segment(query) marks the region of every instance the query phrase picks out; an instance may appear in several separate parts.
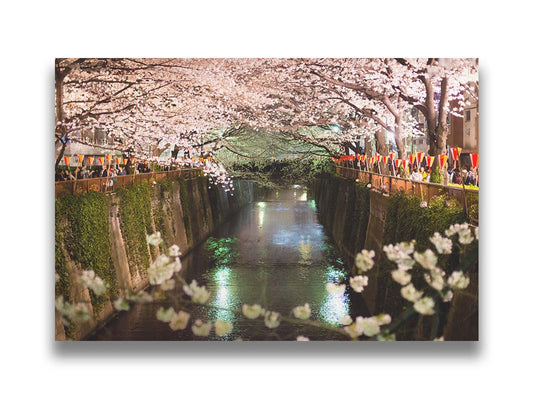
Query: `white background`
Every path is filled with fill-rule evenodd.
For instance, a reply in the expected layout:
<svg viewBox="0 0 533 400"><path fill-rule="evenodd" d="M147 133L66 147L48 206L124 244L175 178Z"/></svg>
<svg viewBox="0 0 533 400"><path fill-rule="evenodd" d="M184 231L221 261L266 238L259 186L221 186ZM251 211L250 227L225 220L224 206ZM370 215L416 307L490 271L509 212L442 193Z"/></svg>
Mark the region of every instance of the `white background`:
<svg viewBox="0 0 533 400"><path fill-rule="evenodd" d="M171 398L385 398L482 398L490 395L509 399L530 397L532 343L531 302L532 265L531 218L532 109L531 14L521 1L500 2L496 8L490 2L370 1L362 3L335 1L248 1L190 2L72 0L51 2L3 2L1 13L0 98L3 178L2 189L1 337L0 342L3 371L0 375L2 398L56 398L81 399L100 397L154 398L162 395ZM430 343L286 344L80 343L53 343L53 143L53 63L55 57L114 57L345 56L354 57L387 56L480 57L481 113L481 183L480 342L476 344Z"/></svg>

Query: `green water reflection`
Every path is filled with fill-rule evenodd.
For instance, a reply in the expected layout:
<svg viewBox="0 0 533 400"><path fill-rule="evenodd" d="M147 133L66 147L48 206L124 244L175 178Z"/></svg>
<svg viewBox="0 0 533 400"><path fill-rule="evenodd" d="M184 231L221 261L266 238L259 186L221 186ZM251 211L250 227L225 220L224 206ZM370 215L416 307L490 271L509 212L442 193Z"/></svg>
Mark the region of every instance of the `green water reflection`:
<svg viewBox="0 0 533 400"><path fill-rule="evenodd" d="M292 203L285 201L258 202L251 208L252 218L245 235L241 233L238 237L209 238L204 247L209 258L211 267L205 270L203 277L211 294L210 305L227 310L212 308L208 311L208 319L213 320L224 320L239 324L239 316L228 309L238 310L245 303L257 303L288 316L293 307L309 302L313 310L313 317L324 323L339 326L341 318L350 313L351 304L347 289L345 294L330 294L326 289L327 282L348 284L349 276L335 246L326 237L322 228L314 218L316 209L315 200L307 200L304 194L299 193L293 198L298 202Z"/></svg>
<svg viewBox="0 0 533 400"><path fill-rule="evenodd" d="M208 314L210 320L217 320L233 321L236 317L231 311L222 309L230 309L238 305L238 297L234 291L236 286L231 266L238 255L238 249L236 245L238 242L238 238L215 238L211 237L206 242L205 247L214 265L213 269L207 271L206 277L208 289L212 295L210 305L218 308L210 308Z"/></svg>

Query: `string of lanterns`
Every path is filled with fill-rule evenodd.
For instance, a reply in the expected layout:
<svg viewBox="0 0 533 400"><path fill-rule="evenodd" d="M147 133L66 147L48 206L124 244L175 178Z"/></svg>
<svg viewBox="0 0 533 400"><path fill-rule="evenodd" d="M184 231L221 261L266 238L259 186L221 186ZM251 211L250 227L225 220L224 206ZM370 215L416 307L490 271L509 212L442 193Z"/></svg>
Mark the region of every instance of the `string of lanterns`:
<svg viewBox="0 0 533 400"><path fill-rule="evenodd" d="M373 166L376 162L388 164L389 158L394 166L399 169L401 165L405 169L407 169L408 165L421 167L420 166L424 160L427 168L432 167L436 158L437 158L439 167L442 169L445 165L448 159L448 155L442 154L435 156L424 156L425 152L418 152L415 154L409 154L407 159L397 159L395 153L392 152L385 156L375 152L372 157L362 154L342 156L338 158L331 157L331 160L337 163L345 161L355 161L355 159L369 166ZM451 158L454 162L454 169L456 168L462 148L457 147L450 148ZM470 156L471 164L473 168L477 168L479 163L479 154L473 153Z"/></svg>

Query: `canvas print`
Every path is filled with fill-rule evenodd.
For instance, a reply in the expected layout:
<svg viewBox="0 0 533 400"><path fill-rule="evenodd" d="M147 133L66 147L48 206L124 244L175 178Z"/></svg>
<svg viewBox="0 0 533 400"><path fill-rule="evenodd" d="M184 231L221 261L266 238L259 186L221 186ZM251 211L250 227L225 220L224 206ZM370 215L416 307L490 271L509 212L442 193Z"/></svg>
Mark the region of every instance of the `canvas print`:
<svg viewBox="0 0 533 400"><path fill-rule="evenodd" d="M175 58L59 58L55 62L55 340L83 341L478 341L478 223L479 163L478 58Z"/></svg>

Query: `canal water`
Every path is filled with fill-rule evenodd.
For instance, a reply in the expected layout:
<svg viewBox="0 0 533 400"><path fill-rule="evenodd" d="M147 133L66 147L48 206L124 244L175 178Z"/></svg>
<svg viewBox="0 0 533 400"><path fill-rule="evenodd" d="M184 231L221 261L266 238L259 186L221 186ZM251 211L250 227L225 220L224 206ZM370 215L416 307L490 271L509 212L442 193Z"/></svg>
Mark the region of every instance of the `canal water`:
<svg viewBox="0 0 533 400"><path fill-rule="evenodd" d="M344 336L330 330L282 322L277 329L272 330L265 327L263 319L250 320L230 311L240 309L243 304L259 304L268 310L273 310L289 316L293 307L309 303L312 312L311 319L332 326L340 327L339 319L345 315L368 315L362 297L349 288L349 272L332 241L318 220L314 200L309 198L306 190L303 186L269 192L262 201L255 202L245 207L216 231L201 245L197 247L182 259L183 266L182 275L188 283L195 279L202 285L206 285L211 294L209 303L219 309L196 306L187 309L192 315L188 329L181 331L173 331L164 323L157 320L155 314L158 308L174 305L168 301L135 305L129 312L121 312L104 327L93 334L88 340L293 340L299 335L304 335L313 340L344 340ZM196 319L215 321L216 319L231 321L234 327L233 332L223 337L216 337L213 330L207 338L194 336L189 326ZM325 286L327 282L347 283L346 294L329 294Z"/></svg>

